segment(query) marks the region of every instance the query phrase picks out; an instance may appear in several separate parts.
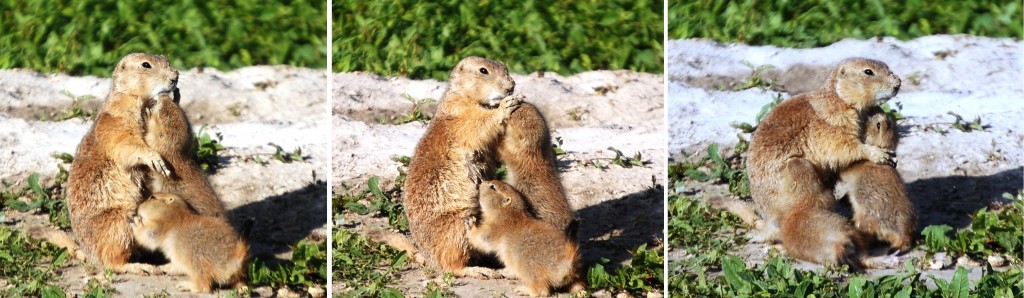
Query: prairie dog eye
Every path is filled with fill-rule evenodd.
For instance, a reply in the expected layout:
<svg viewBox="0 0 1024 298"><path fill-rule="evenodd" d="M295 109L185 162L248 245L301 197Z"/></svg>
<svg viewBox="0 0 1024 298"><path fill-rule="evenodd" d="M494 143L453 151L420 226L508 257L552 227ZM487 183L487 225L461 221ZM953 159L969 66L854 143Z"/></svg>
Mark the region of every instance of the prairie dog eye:
<svg viewBox="0 0 1024 298"><path fill-rule="evenodd" d="M142 67L147 68L152 68L150 63L148 62L143 62L142 65Z"/></svg>
<svg viewBox="0 0 1024 298"><path fill-rule="evenodd" d="M492 190L496 190L496 188L493 184L488 187Z"/></svg>
<svg viewBox="0 0 1024 298"><path fill-rule="evenodd" d="M865 68L864 73L870 76L874 76L874 72L870 69L866 69Z"/></svg>
<svg viewBox="0 0 1024 298"><path fill-rule="evenodd" d="M489 73L489 72L486 68L482 67L479 70L479 72L485 75L488 75Z"/></svg>

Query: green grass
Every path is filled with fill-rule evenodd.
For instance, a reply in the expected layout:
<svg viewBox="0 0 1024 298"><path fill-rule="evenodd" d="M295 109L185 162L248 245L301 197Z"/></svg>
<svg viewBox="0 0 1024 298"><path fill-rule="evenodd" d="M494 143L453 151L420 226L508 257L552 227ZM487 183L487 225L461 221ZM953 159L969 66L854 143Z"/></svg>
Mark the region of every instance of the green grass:
<svg viewBox="0 0 1024 298"><path fill-rule="evenodd" d="M12 229L5 225L0 225L0 278L8 285L0 289L0 296L7 297L25 297L38 296L59 297L64 295L64 291L52 283L58 279L55 273L57 269L64 267L70 257L65 249L60 249L50 244L30 239L27 235Z"/></svg>
<svg viewBox="0 0 1024 298"><path fill-rule="evenodd" d="M263 262L259 260L254 260L249 264L248 273L250 280L250 287L268 285L275 288L288 287L303 293L308 287L325 287L327 278L326 263L327 254L326 241L311 241L303 238L293 247L291 260L275 267L269 267Z"/></svg>
<svg viewBox="0 0 1024 298"><path fill-rule="evenodd" d="M242 0L227 6L216 1L175 0L141 1L35 1L14 0L0 2L0 49L0 68L26 68L49 72L108 77L117 61L127 53L142 52L165 55L176 68L211 67L224 70L259 64L284 64L296 66L321 68L326 66L326 1L299 2L275 0L268 1Z"/></svg>
<svg viewBox="0 0 1024 298"><path fill-rule="evenodd" d="M538 70L567 74L599 69L627 69L636 71L660 73L663 69L663 4L659 1L561 1L550 3L543 1L461 1L448 0L433 2L397 1L397 3L376 1L334 1L333 70L337 72L367 71L389 76L405 76L416 79L431 78L445 81L456 62L467 56L475 55L506 62L513 73L530 73Z"/></svg>
<svg viewBox="0 0 1024 298"><path fill-rule="evenodd" d="M607 272L604 266L609 260L602 258L599 263L594 264L586 270L586 278L588 291L592 292L603 289L615 293L627 293L640 296L650 292L660 293L664 284L664 275L663 270L664 262L663 247L659 246L648 249L646 243L631 251L632 256L630 263L617 269L610 273Z"/></svg>
<svg viewBox="0 0 1024 298"><path fill-rule="evenodd" d="M1022 38L1022 11L1021 2L992 0L970 1L947 0L933 1L922 0L896 1L871 0L867 1L846 0L842 1L801 1L783 0L763 1L751 0L729 1L698 0L694 1L670 1L668 12L668 35L670 39L678 39L699 37L724 42L735 42L756 45L774 45L786 47L818 47L828 45L844 38L866 39L878 36L891 36L904 40L935 34L968 34L981 36Z"/></svg>

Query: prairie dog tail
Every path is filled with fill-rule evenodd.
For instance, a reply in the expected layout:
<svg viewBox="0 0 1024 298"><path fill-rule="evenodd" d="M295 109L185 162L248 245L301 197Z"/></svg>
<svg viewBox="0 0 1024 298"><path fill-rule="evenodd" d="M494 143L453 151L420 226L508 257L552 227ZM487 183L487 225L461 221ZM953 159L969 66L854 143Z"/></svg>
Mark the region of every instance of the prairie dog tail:
<svg viewBox="0 0 1024 298"><path fill-rule="evenodd" d="M29 229L29 234L40 240L45 241L67 250L71 256L83 262L86 259L85 254L78 248L77 244L71 236L67 232L60 230L56 230L43 227L37 227Z"/></svg>
<svg viewBox="0 0 1024 298"><path fill-rule="evenodd" d="M414 261L422 265L428 265L424 256L420 253L418 251L414 243L406 236L396 232L381 230L370 230L366 234L372 241L388 245L398 250L406 252Z"/></svg>
<svg viewBox="0 0 1024 298"><path fill-rule="evenodd" d="M741 218L745 224L752 227L756 227L761 223L762 219L756 212L750 202L748 202L736 199L716 196L708 199L708 205L713 208L730 212Z"/></svg>

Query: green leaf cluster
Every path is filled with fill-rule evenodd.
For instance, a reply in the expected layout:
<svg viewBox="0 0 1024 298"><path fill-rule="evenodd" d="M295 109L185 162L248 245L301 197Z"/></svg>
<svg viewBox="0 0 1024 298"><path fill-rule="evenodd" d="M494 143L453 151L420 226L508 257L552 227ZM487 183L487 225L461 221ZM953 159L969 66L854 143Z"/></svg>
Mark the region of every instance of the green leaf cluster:
<svg viewBox="0 0 1024 298"><path fill-rule="evenodd" d="M608 259L603 258L597 263L590 267L587 273L587 283L590 289L607 289L613 293L622 292L639 295L652 291L660 291L664 282L663 267L664 259L662 246L648 249L646 244L642 244L633 251L630 264L618 268L609 274L603 265L609 263Z"/></svg>
<svg viewBox="0 0 1024 298"><path fill-rule="evenodd" d="M1017 258L1024 253L1024 218L1020 217L1024 209L1024 201L1017 199L1000 210L996 211L983 208L972 215L973 221L968 227L958 230L950 237L949 233L954 229L948 225L935 225L926 227L922 232L926 248L930 252L946 251L961 255L966 255L976 259L984 258L995 253L999 253L1008 257Z"/></svg>
<svg viewBox="0 0 1024 298"><path fill-rule="evenodd" d="M269 267L264 261L254 260L250 263L248 270L251 285L269 285L273 287L285 286L296 289L305 289L311 286L326 286L327 274L326 268L327 258L326 241L311 241L304 239L298 242L293 249L291 260L279 265L275 268Z"/></svg>

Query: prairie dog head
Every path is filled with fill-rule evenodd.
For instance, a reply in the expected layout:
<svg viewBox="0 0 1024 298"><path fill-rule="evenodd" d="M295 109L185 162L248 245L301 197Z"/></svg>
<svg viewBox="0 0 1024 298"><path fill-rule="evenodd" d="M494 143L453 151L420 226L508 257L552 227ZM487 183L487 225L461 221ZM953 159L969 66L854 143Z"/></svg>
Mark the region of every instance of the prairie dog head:
<svg viewBox="0 0 1024 298"><path fill-rule="evenodd" d="M891 117L879 109L871 114L864 123L864 144L866 144L885 149L895 150L898 143L898 134L896 130L895 122Z"/></svg>
<svg viewBox="0 0 1024 298"><path fill-rule="evenodd" d="M450 75L448 86L448 92L464 95L479 102L480 104L492 106L497 104L500 99L512 95L516 84L508 72L507 67L503 63L479 57L472 56L463 59L455 66Z"/></svg>
<svg viewBox="0 0 1024 298"><path fill-rule="evenodd" d="M886 64L880 61L863 58L850 58L842 61L830 75L828 88L832 89L844 101L859 111L863 111L881 104L896 96L901 84L900 78L890 70Z"/></svg>
<svg viewBox="0 0 1024 298"><path fill-rule="evenodd" d="M169 94L175 90L179 75L178 71L171 66L165 57L140 53L133 53L122 58L113 72L112 93L122 93L151 99L155 99L162 94Z"/></svg>
<svg viewBox="0 0 1024 298"><path fill-rule="evenodd" d="M178 217L174 214L180 214L180 212L191 212L187 203L176 195L168 193L154 193L151 197L138 206L137 214L145 220L158 220L164 218Z"/></svg>
<svg viewBox="0 0 1024 298"><path fill-rule="evenodd" d="M499 180L483 181L479 187L479 193L481 209L483 216L486 217L492 214L509 212L511 210L518 210L518 212L525 212L525 204L523 199L519 193L511 186Z"/></svg>

